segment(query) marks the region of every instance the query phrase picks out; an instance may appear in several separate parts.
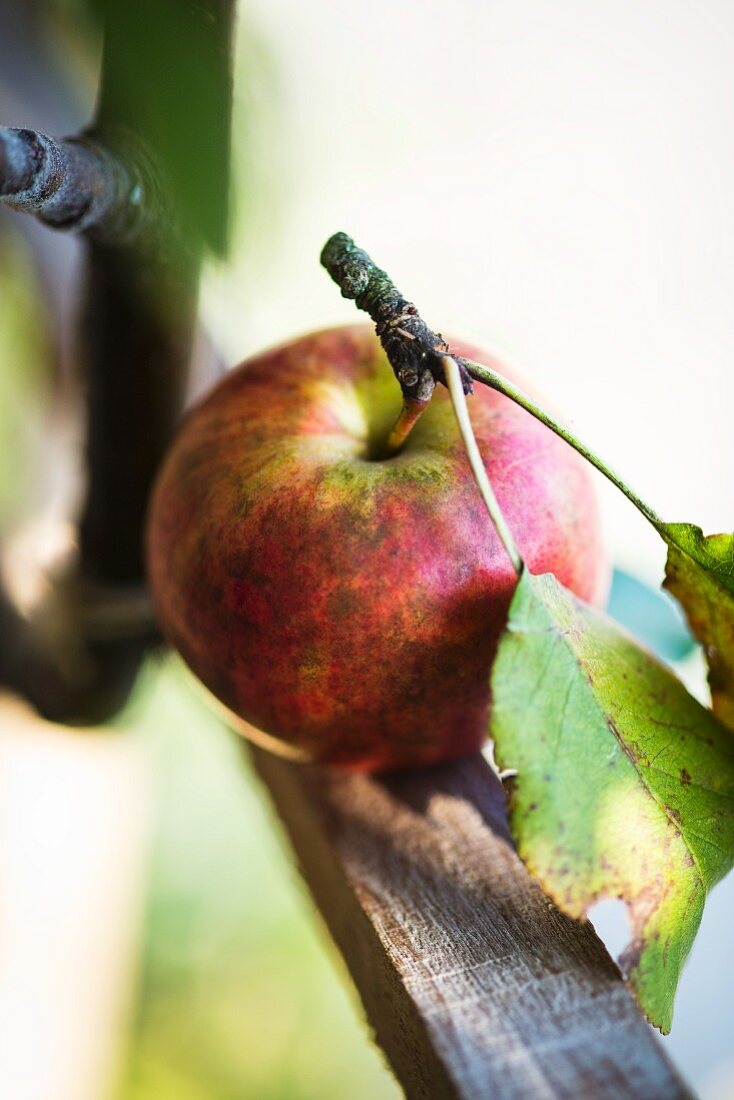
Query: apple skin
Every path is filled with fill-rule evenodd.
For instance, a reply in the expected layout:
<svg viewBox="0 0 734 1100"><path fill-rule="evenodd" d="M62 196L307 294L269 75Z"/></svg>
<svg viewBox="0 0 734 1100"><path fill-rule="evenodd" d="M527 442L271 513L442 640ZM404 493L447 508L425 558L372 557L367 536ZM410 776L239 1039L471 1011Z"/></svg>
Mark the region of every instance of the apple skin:
<svg viewBox="0 0 734 1100"><path fill-rule="evenodd" d="M364 771L428 764L477 750L487 737L490 667L517 580L474 483L446 390L441 385L398 456L385 460L369 459L387 436L401 406L399 387L370 326L349 326L311 334L251 359L229 373L185 419L159 474L150 508L146 549L152 595L163 633L202 682L232 713L311 759ZM597 603L609 580L594 491L586 466L570 448L508 399L479 384L469 402L475 432L493 487L526 562L534 573L549 571L581 598ZM498 366L493 357L453 341L454 352Z"/></svg>

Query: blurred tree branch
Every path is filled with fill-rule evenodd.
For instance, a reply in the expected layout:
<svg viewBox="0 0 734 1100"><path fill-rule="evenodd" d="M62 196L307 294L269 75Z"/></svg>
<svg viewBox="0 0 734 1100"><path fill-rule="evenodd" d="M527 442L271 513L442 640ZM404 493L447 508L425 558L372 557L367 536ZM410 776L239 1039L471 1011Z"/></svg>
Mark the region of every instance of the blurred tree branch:
<svg viewBox="0 0 734 1100"><path fill-rule="evenodd" d="M166 207L160 178L152 155L124 134L95 135L91 132L79 137L57 141L37 131L18 128L0 127L0 200L13 209L34 214L49 227L88 233L115 245L132 244L156 233L166 216Z"/></svg>
<svg viewBox="0 0 734 1100"><path fill-rule="evenodd" d="M30 616L18 614L9 595L2 602L6 642L0 664L0 679L28 696L42 713L57 720L90 722L104 719L120 705L134 678L140 658L156 633L144 598L143 533L149 487L184 403L194 329L200 263L205 250L223 251L226 237L234 0L97 0L93 8L104 24L104 51L97 112L92 126L78 137L55 141L33 131L14 129L0 131L0 195L14 207L37 213L48 225L82 231L87 244L87 274L79 325L76 359L86 401L85 496L78 528L78 554L71 567L51 579L47 594Z"/></svg>

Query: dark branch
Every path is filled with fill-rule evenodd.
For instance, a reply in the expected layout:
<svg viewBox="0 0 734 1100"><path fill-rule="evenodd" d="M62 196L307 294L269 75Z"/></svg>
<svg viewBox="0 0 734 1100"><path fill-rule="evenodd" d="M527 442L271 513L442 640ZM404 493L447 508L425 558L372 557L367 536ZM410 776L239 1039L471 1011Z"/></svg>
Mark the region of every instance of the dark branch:
<svg viewBox="0 0 734 1100"><path fill-rule="evenodd" d="M197 302L198 256L174 252L168 258L149 249L142 255L140 248L122 249L95 241L90 248L86 291L80 314L80 360L85 372L88 415L86 439L87 486L78 533L83 574L98 584L139 584L144 582L143 536L149 489L184 405Z"/></svg>
<svg viewBox="0 0 734 1100"><path fill-rule="evenodd" d="M404 298L385 271L377 267L369 255L357 246L347 234L339 231L328 240L321 254L321 262L346 298L354 299L358 307L368 313L375 323L376 331L401 387L406 404L428 404L437 383L446 384L441 358L452 353L440 334L433 332L421 318L415 306ZM472 381L461 360L456 358L461 371L465 394L472 393Z"/></svg>
<svg viewBox="0 0 734 1100"><path fill-rule="evenodd" d="M37 131L2 127L0 131L0 200L16 210L31 213L53 228L88 233L105 242L126 245L149 237L160 223L164 205L162 198L163 187L151 157L143 151L142 144L121 132L115 137L89 134L57 141Z"/></svg>

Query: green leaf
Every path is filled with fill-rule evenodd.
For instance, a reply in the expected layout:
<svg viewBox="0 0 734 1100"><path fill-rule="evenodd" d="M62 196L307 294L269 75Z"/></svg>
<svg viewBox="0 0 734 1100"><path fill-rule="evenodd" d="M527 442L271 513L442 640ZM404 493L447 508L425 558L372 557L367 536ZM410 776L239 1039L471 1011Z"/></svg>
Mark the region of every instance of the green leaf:
<svg viewBox="0 0 734 1100"><path fill-rule="evenodd" d="M734 535L726 534L704 536L701 528L690 524L660 524L658 530L668 545L665 586L678 600L684 608L692 631L705 648L709 669L709 680L714 711L727 726L734 730Z"/></svg>
<svg viewBox="0 0 734 1100"><path fill-rule="evenodd" d="M706 893L734 864L734 740L708 710L691 697L673 673L619 630L611 620L577 601L550 575L536 577L525 571L519 582L493 668L491 731L500 768L516 770L510 797L510 820L520 856L560 908L578 919L600 898L621 898L627 903L632 940L619 962L647 1017L664 1032L670 1029L675 989L701 919Z"/></svg>
<svg viewBox="0 0 734 1100"><path fill-rule="evenodd" d="M98 110L98 124L113 131L121 127L140 138L148 148L155 151L165 167L176 213L188 236L187 245L201 241L221 255L226 246L231 108L231 61L234 2L224 0L87 0L88 9L103 18L105 46Z"/></svg>

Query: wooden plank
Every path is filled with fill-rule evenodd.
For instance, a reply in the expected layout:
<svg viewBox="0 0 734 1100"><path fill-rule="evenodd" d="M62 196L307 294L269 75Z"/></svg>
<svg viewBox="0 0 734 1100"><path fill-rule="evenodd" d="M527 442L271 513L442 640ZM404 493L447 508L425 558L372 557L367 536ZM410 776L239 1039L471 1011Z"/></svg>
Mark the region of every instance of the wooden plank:
<svg viewBox="0 0 734 1100"><path fill-rule="evenodd" d="M516 856L507 831L502 788L481 755L429 770L384 777L350 776L287 762L254 747L251 754L295 849L300 869L355 981L372 1028L409 1100L569 1100L639 1100L678 1100L692 1095L665 1057L591 925L566 919L542 893Z"/></svg>

